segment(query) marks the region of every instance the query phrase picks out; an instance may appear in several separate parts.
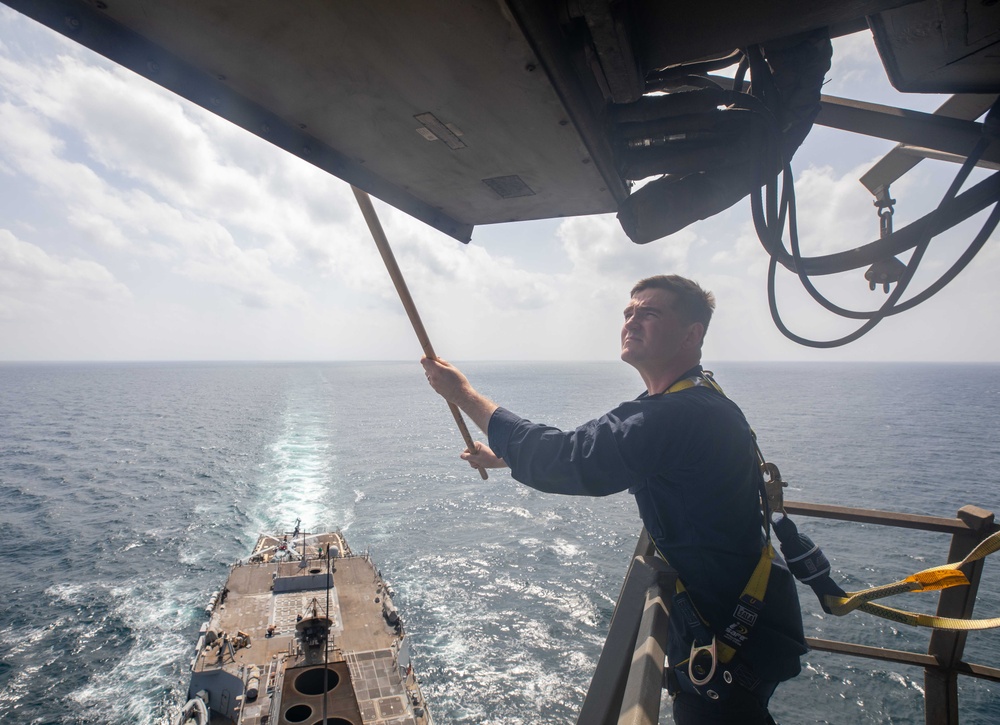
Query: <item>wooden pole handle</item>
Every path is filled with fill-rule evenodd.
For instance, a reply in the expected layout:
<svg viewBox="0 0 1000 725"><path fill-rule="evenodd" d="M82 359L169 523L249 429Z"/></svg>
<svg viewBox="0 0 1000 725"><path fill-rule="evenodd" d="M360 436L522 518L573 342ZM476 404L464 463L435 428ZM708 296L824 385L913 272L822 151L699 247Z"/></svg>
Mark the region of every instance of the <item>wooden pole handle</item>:
<svg viewBox="0 0 1000 725"><path fill-rule="evenodd" d="M364 191L352 186L352 190L406 313L426 357L433 359L437 359L430 341L397 263L368 194ZM473 440L459 409L454 403L447 403L469 451L474 453L476 449ZM488 474L484 468L477 467L483 480L488 480Z"/></svg>

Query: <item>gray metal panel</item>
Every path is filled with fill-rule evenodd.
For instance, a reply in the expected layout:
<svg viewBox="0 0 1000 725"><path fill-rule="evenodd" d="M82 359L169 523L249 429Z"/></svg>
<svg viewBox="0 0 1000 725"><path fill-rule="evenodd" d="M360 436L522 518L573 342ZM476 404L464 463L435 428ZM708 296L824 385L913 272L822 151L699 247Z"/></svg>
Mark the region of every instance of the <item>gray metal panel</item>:
<svg viewBox="0 0 1000 725"><path fill-rule="evenodd" d="M294 3L228 0L114 0L86 3L76 0L3 0L7 4L436 227L466 241L473 225L614 211L624 190L619 179L607 182L517 25L496 0L425 0L417 4L385 0L299 0ZM517 176L533 194L503 195L483 180ZM462 143L435 140L423 114L430 114Z"/></svg>
<svg viewBox="0 0 1000 725"><path fill-rule="evenodd" d="M980 93L1000 93L1000 5L991 0L926 0L918 3L878 13L869 19L877 47L892 85L901 92Z"/></svg>

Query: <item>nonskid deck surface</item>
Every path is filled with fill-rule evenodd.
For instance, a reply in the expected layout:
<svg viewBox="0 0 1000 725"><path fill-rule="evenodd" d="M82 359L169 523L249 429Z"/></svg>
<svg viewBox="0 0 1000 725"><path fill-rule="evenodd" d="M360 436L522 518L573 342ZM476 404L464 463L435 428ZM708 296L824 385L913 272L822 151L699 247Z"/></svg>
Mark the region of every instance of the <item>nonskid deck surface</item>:
<svg viewBox="0 0 1000 725"><path fill-rule="evenodd" d="M235 565L213 608L210 620L202 629L192 671L189 698L206 691L213 722L252 725L322 722L324 711L331 722L384 725L428 725L431 721L410 664L408 643L390 598L390 591L368 556L353 556L342 536L336 533L291 537L262 537L249 561ZM323 637L311 639L298 631L313 622L329 626L329 641L324 648Z"/></svg>

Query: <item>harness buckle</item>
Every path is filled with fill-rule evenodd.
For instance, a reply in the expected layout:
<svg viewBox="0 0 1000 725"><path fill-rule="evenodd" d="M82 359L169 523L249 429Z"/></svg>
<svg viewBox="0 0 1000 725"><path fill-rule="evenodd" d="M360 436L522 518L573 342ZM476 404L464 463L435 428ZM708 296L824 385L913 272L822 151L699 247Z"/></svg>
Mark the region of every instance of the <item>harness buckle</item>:
<svg viewBox="0 0 1000 725"><path fill-rule="evenodd" d="M698 645L693 642L691 646L688 663L688 677L694 685L699 687L705 685L711 681L715 674L718 659L716 643L716 637L713 635L708 645Z"/></svg>

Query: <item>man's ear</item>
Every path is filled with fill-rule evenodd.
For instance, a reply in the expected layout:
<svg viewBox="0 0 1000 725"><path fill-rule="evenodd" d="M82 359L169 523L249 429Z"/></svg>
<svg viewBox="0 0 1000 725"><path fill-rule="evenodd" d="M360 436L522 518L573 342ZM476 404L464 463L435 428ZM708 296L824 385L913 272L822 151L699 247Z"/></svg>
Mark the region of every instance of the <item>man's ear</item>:
<svg viewBox="0 0 1000 725"><path fill-rule="evenodd" d="M689 349L700 349L704 340L705 332L705 327L703 323L695 322L688 325L688 330L683 342L684 346Z"/></svg>

